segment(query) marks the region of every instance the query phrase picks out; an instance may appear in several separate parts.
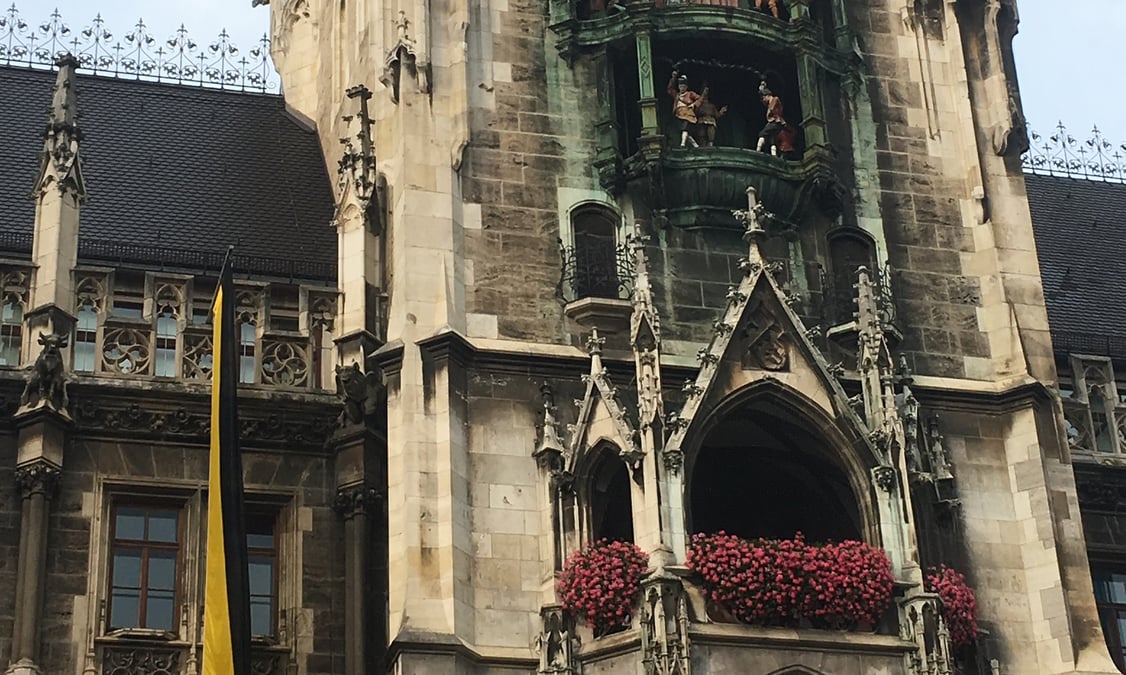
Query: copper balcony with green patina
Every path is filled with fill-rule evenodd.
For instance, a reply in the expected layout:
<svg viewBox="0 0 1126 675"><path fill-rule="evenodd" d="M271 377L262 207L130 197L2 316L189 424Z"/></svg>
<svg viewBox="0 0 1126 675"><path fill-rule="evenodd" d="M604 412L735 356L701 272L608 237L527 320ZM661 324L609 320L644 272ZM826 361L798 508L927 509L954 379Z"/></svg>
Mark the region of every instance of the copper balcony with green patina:
<svg viewBox="0 0 1126 675"><path fill-rule="evenodd" d="M836 160L838 149L852 142L827 121L844 117L841 91L857 89L859 66L856 56L839 48L846 38L839 0L793 0L779 3L779 17L771 14L772 0L717 0L727 4L630 2L591 6L607 0L585 0L552 7L559 49L580 77L588 77L600 87L594 167L602 187L613 195L629 194L645 203L661 221L682 228L737 227L730 211L743 207L746 187L753 186L783 229L796 229L810 217L834 219L845 204L848 182ZM697 93L709 88L713 103L728 110L715 127L712 147L684 147L680 122L673 113L674 73L688 77L688 87ZM794 141L791 148L762 146L757 142L768 115L758 87L763 82L784 101L786 126Z"/></svg>

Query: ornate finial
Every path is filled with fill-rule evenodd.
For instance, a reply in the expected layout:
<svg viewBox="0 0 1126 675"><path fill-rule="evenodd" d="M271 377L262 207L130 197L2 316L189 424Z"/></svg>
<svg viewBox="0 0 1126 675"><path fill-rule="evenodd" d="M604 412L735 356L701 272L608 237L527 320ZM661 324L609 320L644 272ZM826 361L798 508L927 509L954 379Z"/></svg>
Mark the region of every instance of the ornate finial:
<svg viewBox="0 0 1126 675"><path fill-rule="evenodd" d="M67 378L64 359L61 350L67 347L69 342L69 334L41 334L38 341L43 347L29 374L27 383L21 397L21 410L45 407L66 416L68 407Z"/></svg>
<svg viewBox="0 0 1126 675"><path fill-rule="evenodd" d="M654 348L659 341L660 319L652 297L652 290L648 274L647 258L645 252L645 244L649 237L642 234L642 226L640 221L635 221L627 244L633 255L634 270L633 288L631 296L633 308L631 319L631 340L636 348L642 347L638 341L644 342L646 347ZM646 323L648 328L643 328Z"/></svg>
<svg viewBox="0 0 1126 675"><path fill-rule="evenodd" d="M550 384L546 382L541 386L541 392L544 408L541 440L532 456L543 461L548 461L553 456L563 455L563 444L559 434L557 421L554 415L555 411L553 390Z"/></svg>
<svg viewBox="0 0 1126 675"><path fill-rule="evenodd" d="M746 190L748 207L746 211L737 210L732 212L735 218L744 225L745 229L743 237L748 242L749 248L748 260L753 263L757 262L761 263L762 256L759 246L767 234L761 226L760 221L766 214L764 207L757 200L757 192L753 186L748 186Z"/></svg>
<svg viewBox="0 0 1126 675"><path fill-rule="evenodd" d="M606 343L604 338L599 337L597 328L592 328L591 333L586 342L586 347L588 354L592 356L601 355L603 345Z"/></svg>
<svg viewBox="0 0 1126 675"><path fill-rule="evenodd" d="M368 102L373 94L361 83L346 90L347 97L358 102L358 110L352 115L346 115L341 118L349 128L358 127L355 134L339 139L344 149L338 164L338 176L339 200L335 217L338 222L346 205L353 201L367 221L368 225L377 235L382 228L379 209L373 207L377 205L378 172L371 132L372 121L369 114Z"/></svg>

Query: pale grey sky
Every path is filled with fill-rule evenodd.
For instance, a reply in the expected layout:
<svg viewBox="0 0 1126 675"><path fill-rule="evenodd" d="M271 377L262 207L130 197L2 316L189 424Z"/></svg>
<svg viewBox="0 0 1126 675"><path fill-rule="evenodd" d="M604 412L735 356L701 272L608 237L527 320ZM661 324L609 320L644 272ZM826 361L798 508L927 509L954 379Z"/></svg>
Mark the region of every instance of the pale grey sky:
<svg viewBox="0 0 1126 675"><path fill-rule="evenodd" d="M1124 102L1122 74L1115 74L1126 61L1126 41L1122 32L1126 25L1126 0L1018 0L1020 31L1015 41L1020 84L1026 115L1031 125L1043 134L1050 133L1057 122L1062 121L1076 138L1085 138L1094 124L1116 145L1126 143L1126 116L1122 112ZM122 36L142 16L152 34L160 40L172 34L182 22L198 42L211 41L225 26L245 53L268 28L268 6L251 8L249 0L195 0L189 3L141 0L56 0L55 5L73 30L81 30L100 11L109 28ZM26 20L40 21L51 3L20 0L17 4Z"/></svg>

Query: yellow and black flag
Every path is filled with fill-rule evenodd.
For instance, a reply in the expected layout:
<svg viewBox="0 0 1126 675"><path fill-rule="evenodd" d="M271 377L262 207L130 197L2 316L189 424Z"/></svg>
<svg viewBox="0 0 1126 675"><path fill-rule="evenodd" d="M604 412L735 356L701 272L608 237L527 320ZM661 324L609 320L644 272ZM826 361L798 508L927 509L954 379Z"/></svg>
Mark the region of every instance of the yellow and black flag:
<svg viewBox="0 0 1126 675"><path fill-rule="evenodd" d="M203 654L203 675L250 675L250 605L244 509L243 478L237 406L238 363L236 350L238 342L234 319L234 294L231 266L231 251L227 252L212 308L213 332L212 393L210 436L210 448Z"/></svg>

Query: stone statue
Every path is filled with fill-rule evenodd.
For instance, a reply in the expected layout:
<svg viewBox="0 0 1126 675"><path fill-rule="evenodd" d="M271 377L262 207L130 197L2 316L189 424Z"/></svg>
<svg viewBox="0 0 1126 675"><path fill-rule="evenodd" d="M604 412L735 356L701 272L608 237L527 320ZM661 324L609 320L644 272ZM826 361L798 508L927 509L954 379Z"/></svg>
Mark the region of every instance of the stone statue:
<svg viewBox="0 0 1126 675"><path fill-rule="evenodd" d="M696 106L696 116L698 121L697 130L699 135L698 142L704 147L714 147L718 120L727 113L728 107L724 106L717 109L716 105L710 100L710 88L706 83L701 93L701 97Z"/></svg>
<svg viewBox="0 0 1126 675"><path fill-rule="evenodd" d="M777 96L769 89L767 82L762 80L759 87L759 93L763 104L766 110L766 124L760 132L756 149L760 152L769 152L774 155L778 156L778 136L787 126L783 114L783 106L781 98Z"/></svg>
<svg viewBox="0 0 1126 675"><path fill-rule="evenodd" d="M37 407L44 404L58 412L65 412L68 406L68 398L66 390L66 374L61 349L68 347L69 336L65 334L42 334L37 341L43 347L33 366L26 386L21 397L21 407Z"/></svg>
<svg viewBox="0 0 1126 675"><path fill-rule="evenodd" d="M382 384L378 374L373 372L366 373L360 370L359 364L354 363L349 366L335 366L337 394L343 399L344 404L338 420L338 426L343 427L352 424L360 424L377 411L379 395Z"/></svg>
<svg viewBox="0 0 1126 675"><path fill-rule="evenodd" d="M667 93L673 97L673 113L677 120L681 136L680 148L687 144L694 148L700 147L691 132L695 131L698 121L696 109L702 98L699 93L689 90L687 77L674 70L667 86Z"/></svg>

